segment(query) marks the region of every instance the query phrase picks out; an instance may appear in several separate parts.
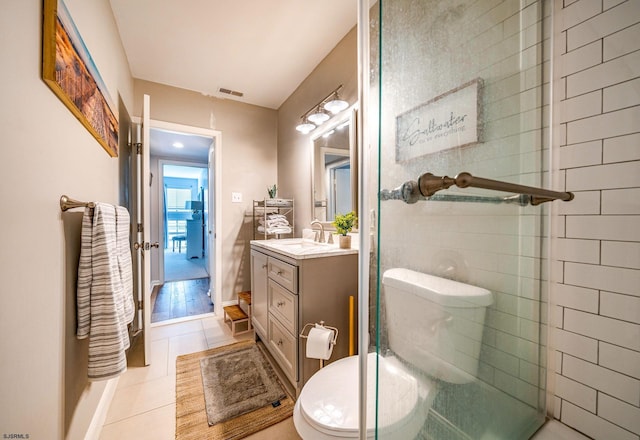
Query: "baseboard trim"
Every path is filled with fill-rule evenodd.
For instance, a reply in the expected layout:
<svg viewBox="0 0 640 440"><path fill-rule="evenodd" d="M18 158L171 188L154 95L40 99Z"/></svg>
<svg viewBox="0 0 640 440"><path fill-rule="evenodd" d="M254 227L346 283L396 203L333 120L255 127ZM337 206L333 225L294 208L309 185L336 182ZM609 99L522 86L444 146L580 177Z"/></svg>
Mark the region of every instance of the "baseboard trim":
<svg viewBox="0 0 640 440"><path fill-rule="evenodd" d="M100 436L109 408L116 391L119 380L119 376L113 379L110 379L106 385L86 434L85 440L98 440Z"/></svg>

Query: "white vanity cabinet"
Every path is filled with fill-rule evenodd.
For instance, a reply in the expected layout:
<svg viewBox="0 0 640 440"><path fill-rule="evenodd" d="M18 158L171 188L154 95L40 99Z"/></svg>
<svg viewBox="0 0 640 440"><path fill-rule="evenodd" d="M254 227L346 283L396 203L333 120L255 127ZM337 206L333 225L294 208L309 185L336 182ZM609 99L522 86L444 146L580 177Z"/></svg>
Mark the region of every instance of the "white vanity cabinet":
<svg viewBox="0 0 640 440"><path fill-rule="evenodd" d="M255 328L257 337L261 339L298 394L306 382L319 368L319 360L305 358L306 340L298 336L306 324L324 321L326 325L338 328L339 332L338 340L331 357L326 364L349 355L349 296L357 297L357 251L332 248L324 252L313 249L304 253L278 248L277 244L287 240L251 241L252 299L252 323ZM354 329L357 314L354 309ZM352 337L357 340L355 333Z"/></svg>

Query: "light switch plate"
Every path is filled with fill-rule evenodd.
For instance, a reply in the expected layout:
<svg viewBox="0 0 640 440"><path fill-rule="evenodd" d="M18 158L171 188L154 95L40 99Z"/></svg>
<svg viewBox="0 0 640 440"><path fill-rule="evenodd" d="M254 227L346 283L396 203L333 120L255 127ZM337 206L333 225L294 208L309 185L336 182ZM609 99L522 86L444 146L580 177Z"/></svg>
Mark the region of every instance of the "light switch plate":
<svg viewBox="0 0 640 440"><path fill-rule="evenodd" d="M236 192L232 192L232 203L241 203L242 201L242 193Z"/></svg>

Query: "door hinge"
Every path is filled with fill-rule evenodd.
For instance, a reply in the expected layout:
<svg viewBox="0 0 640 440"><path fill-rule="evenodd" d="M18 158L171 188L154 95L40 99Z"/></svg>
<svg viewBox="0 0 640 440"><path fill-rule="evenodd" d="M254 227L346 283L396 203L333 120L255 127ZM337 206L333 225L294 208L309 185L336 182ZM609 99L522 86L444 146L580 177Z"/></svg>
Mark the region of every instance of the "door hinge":
<svg viewBox="0 0 640 440"><path fill-rule="evenodd" d="M142 300L138 301L138 310L144 310L144 302L145 301Z"/></svg>
<svg viewBox="0 0 640 440"><path fill-rule="evenodd" d="M137 231L138 233L142 233L143 231L143 225L142 223L138 223L137 226Z"/></svg>
<svg viewBox="0 0 640 440"><path fill-rule="evenodd" d="M137 155L141 155L143 150L142 143L136 143L134 144L136 148L136 153Z"/></svg>

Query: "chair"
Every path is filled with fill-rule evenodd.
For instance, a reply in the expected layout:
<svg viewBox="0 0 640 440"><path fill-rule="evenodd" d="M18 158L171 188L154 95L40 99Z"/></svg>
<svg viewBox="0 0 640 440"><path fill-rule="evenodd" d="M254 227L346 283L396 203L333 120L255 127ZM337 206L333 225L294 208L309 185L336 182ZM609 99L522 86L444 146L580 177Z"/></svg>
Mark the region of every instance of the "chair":
<svg viewBox="0 0 640 440"><path fill-rule="evenodd" d="M181 252L181 246L182 242L186 240L186 237L183 235L172 236L172 252L175 252L175 247L176 241L178 242L179 252L180 254Z"/></svg>

